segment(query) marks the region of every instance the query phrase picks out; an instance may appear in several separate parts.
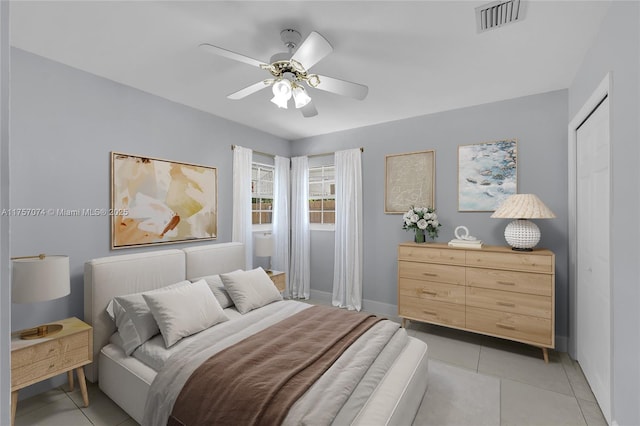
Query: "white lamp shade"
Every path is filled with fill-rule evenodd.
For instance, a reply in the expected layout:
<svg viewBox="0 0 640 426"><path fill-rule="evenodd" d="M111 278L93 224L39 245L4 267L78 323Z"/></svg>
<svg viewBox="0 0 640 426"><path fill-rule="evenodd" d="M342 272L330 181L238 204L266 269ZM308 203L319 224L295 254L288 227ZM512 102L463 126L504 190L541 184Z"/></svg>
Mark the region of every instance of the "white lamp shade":
<svg viewBox="0 0 640 426"><path fill-rule="evenodd" d="M28 303L46 301L66 296L70 293L69 256L46 256L42 257L34 256L35 257L20 258L12 259L12 301L15 303Z"/></svg>
<svg viewBox="0 0 640 426"><path fill-rule="evenodd" d="M555 214L534 194L515 194L508 197L495 211L490 218L530 219L537 219L556 218Z"/></svg>
<svg viewBox="0 0 640 426"><path fill-rule="evenodd" d="M293 95L295 103L295 107L297 108L301 108L307 105L311 100L311 99L306 92L304 88L300 86L296 86L293 90Z"/></svg>
<svg viewBox="0 0 640 426"><path fill-rule="evenodd" d="M273 246L273 241L270 235L259 235L261 236L256 236L255 241L255 255L258 257L268 257L272 256L274 247Z"/></svg>

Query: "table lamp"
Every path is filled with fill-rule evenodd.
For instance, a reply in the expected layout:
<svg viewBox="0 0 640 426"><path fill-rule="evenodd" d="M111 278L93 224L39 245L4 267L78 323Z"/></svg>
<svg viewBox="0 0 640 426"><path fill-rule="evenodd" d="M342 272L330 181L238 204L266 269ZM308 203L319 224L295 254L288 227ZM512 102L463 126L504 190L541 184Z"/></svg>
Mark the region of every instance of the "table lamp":
<svg viewBox="0 0 640 426"><path fill-rule="evenodd" d="M539 227L534 223L526 219L537 219L556 218L555 214L534 194L514 194L506 199L491 216L491 218L505 218L516 219L508 224L504 233L507 242L515 251L532 251L539 241L541 236Z"/></svg>
<svg viewBox="0 0 640 426"><path fill-rule="evenodd" d="M271 234L265 234L261 236L256 236L255 241L255 253L256 257L269 257L269 265L266 271L271 273L271 257L273 254L274 249Z"/></svg>
<svg viewBox="0 0 640 426"><path fill-rule="evenodd" d="M37 256L29 256L12 258L12 303L31 303L51 300L68 295L70 290L69 257L65 256L41 254ZM46 324L20 331L20 339L32 339L46 337L62 330L62 324Z"/></svg>

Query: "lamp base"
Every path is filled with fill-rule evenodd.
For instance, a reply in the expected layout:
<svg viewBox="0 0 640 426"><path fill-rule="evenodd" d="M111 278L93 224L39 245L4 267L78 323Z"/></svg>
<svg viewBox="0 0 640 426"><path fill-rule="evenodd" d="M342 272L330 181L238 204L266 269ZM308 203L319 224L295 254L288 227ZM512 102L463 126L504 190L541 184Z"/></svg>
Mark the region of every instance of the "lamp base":
<svg viewBox="0 0 640 426"><path fill-rule="evenodd" d="M509 223L505 229L504 235L507 242L514 250L525 251L532 251L533 247L535 247L539 241L541 236L540 231L537 225L529 220L522 219L518 219Z"/></svg>
<svg viewBox="0 0 640 426"><path fill-rule="evenodd" d="M56 333L60 332L63 328L63 324L45 324L33 328L22 330L20 333L20 339L27 340L47 337Z"/></svg>

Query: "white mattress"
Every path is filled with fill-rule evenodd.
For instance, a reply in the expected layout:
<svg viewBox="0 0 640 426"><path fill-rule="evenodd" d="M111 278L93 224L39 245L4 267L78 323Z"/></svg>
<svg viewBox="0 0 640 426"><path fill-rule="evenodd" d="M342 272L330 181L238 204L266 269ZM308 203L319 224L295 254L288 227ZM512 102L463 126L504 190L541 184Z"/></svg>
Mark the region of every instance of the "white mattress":
<svg viewBox="0 0 640 426"><path fill-rule="evenodd" d="M427 348L425 343L410 337L408 343L355 419L354 424L367 425L394 425L411 424L427 387ZM144 409L149 389L157 373L153 366L160 368L169 357L180 350L180 342L170 349L164 348L161 336L157 336L134 352L135 357L126 356L120 347L112 343L102 348L99 357L99 387L135 420L141 424L144 414ZM241 315L232 309L227 309L229 316ZM188 337L183 343L188 344Z"/></svg>

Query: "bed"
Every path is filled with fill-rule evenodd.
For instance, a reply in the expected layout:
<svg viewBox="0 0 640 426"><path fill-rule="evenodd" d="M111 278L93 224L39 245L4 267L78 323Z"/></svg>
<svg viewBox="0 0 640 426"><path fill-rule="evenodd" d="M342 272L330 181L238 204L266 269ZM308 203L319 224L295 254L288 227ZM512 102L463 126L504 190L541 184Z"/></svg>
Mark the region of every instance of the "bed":
<svg viewBox="0 0 640 426"><path fill-rule="evenodd" d="M93 363L85 367L87 380L97 383L102 391L139 423L163 424L172 417L171 406L180 396L180 389L198 367L184 357L200 346L213 354L223 353L278 326L282 326L295 315L306 314L320 308L296 301L279 300L240 315L235 305L224 309L227 321L185 338L166 350L158 334L127 356L119 338L120 333L106 309L114 297L155 290L186 280L196 281L199 277L213 276L243 269L245 256L243 244L237 243L221 243L180 249L172 249L104 257L86 262L84 271L85 321L93 326ZM318 424L411 425L427 388L427 346L421 341L407 336L405 330L387 319L373 324L329 366L279 418L278 424ZM364 370L362 356L369 359ZM172 369L178 371L178 376L169 375ZM211 398L220 389L211 389ZM377 341L378 350L369 347ZM387 337L376 337L386 332Z"/></svg>

